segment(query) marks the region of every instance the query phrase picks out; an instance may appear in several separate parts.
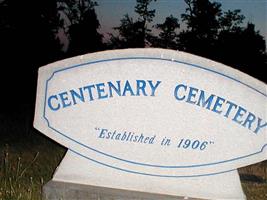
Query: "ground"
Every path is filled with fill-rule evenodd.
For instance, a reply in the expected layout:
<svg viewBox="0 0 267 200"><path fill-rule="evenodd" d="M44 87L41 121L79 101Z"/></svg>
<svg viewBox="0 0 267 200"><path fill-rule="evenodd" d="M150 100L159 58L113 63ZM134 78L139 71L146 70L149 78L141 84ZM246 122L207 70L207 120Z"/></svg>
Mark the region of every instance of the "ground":
<svg viewBox="0 0 267 200"><path fill-rule="evenodd" d="M54 172L65 153L66 149L42 135L36 131L34 131L25 136L17 138L16 137L3 140L0 141L0 200L41 200L41 189L44 184L51 179ZM262 200L267 199L267 161L240 169L239 171L242 182L242 186L248 200Z"/></svg>

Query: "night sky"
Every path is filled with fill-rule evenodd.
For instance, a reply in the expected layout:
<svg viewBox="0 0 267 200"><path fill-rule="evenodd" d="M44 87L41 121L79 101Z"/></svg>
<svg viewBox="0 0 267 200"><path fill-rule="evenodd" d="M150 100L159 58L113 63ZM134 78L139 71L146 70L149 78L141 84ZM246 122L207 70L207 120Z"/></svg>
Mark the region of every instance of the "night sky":
<svg viewBox="0 0 267 200"><path fill-rule="evenodd" d="M215 0L222 4L222 11L241 9L241 13L246 17L244 21L244 26L248 22L253 22L256 26L256 30L259 30L261 35L263 35L266 40L267 32L267 23L266 25L267 17L267 0ZM131 17L135 18L134 8L136 4L136 0L101 0L96 2L100 5L96 7L96 10L101 26L100 32L105 34L112 31L112 27L119 26L120 20L124 15L128 13ZM154 19L152 25L163 22L167 16L171 14L179 19L182 28L184 25L181 20L181 14L185 13L186 5L184 0L158 0L150 4L150 9L156 9L156 14Z"/></svg>

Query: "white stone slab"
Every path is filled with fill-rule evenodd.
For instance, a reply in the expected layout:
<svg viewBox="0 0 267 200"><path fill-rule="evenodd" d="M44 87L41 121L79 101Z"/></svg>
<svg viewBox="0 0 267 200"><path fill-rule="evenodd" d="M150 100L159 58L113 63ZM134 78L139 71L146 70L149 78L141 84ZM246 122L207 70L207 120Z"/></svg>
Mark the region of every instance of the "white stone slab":
<svg viewBox="0 0 267 200"><path fill-rule="evenodd" d="M234 177L235 169L267 159L266 149L267 143L267 125L266 121L267 111L267 90L265 84L243 73L216 62L189 54L175 51L159 49L131 49L125 50L110 51L85 55L57 62L40 68L39 73L34 126L50 138L64 145L77 155L77 159L86 159L93 167L88 169L89 165L79 165L81 171L93 170L86 180L78 182L87 184L92 179L101 181L96 184L112 184L106 179L113 180L112 174L117 173L116 183L120 188L124 184L135 190L142 188L149 192L154 184L149 184L153 181L159 185L152 190L156 193L178 194L175 184L191 185L190 179L198 179L207 189L205 194L211 196L220 191L215 189L209 192L207 183L212 175L218 179L229 176ZM188 193L198 196L203 194L192 187L186 187ZM74 172L72 168L68 171L71 177ZM163 191L160 188L170 188Z"/></svg>
<svg viewBox="0 0 267 200"><path fill-rule="evenodd" d="M67 153L54 174L53 181L81 184L82 183L86 185L100 186L106 188L121 189L127 191L132 191L132 195L135 196L134 192L143 192L161 195L166 194L174 196L178 199L201 198L205 199L228 200L242 200L246 198L242 190L242 188L237 170L232 171L216 175L193 177L167 178L161 177L141 176L137 174L129 173L127 175L122 171L102 166L95 162L89 161L85 158L82 157L71 151L68 151Z"/></svg>

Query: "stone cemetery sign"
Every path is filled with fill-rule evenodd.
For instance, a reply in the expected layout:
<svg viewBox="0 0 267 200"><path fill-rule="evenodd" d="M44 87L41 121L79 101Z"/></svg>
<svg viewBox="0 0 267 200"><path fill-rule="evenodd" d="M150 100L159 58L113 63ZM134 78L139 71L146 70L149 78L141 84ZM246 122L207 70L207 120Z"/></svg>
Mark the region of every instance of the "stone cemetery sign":
<svg viewBox="0 0 267 200"><path fill-rule="evenodd" d="M89 165L78 165L86 173L91 170L90 166L97 170L90 175L103 178L102 185L109 187L115 186L103 184L115 179L104 173L109 170L119 174L116 178L117 182L123 182L130 176L135 176L142 180L158 180L157 185L151 189L144 189L143 192L163 193L175 195L179 195L179 191L173 192L176 188L159 192L155 187L162 188L161 183L168 186L168 180L182 180L200 177L209 177L232 171L238 168L267 159L266 149L267 145L267 88L265 84L243 73L213 61L181 52L159 49L132 49L126 50L110 51L85 55L57 62L40 68L39 73L34 126L47 136L68 148L74 159L81 159ZM90 176L87 180L80 178L76 182L90 184ZM139 190L127 179L128 189L133 185L133 190ZM75 169L70 169L69 173L74 173Z"/></svg>

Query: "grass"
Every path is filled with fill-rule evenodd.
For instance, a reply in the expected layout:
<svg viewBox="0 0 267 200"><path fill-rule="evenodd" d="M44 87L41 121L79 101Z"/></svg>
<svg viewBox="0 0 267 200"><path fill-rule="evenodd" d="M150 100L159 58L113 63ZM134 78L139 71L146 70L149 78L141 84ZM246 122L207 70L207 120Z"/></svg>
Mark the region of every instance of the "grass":
<svg viewBox="0 0 267 200"><path fill-rule="evenodd" d="M1 144L0 147L1 151L0 160L0 200L41 200L41 190L43 185L52 178L53 173L55 169L61 160L64 154L65 150L64 148L60 146L41 136L36 136L34 143L26 141L20 144Z"/></svg>
<svg viewBox="0 0 267 200"><path fill-rule="evenodd" d="M1 144L0 147L1 151L0 162L0 200L41 200L41 190L43 185L52 178L55 169L58 165L64 155L65 149L57 144L42 136L36 134L36 136L30 136L34 138L34 140L30 142L25 142L17 141L21 144ZM262 200L267 199L267 162L263 162L239 170L243 188L248 200Z"/></svg>
<svg viewBox="0 0 267 200"><path fill-rule="evenodd" d="M267 200L267 160L263 162L259 163L249 166L239 169L239 172L242 184L243 189L246 195L248 200Z"/></svg>
<svg viewBox="0 0 267 200"><path fill-rule="evenodd" d="M31 117L25 118L25 114L16 112L10 120L6 117L0 116L0 134L3 134L0 141L0 200L41 200L41 190L43 185L52 178L54 171L62 159L66 150L66 149L42 135L32 128L25 128L28 127L32 127L32 121ZM267 161L261 163L246 167L239 170L243 188L248 200L267 200ZM20 132L20 136L16 134Z"/></svg>

